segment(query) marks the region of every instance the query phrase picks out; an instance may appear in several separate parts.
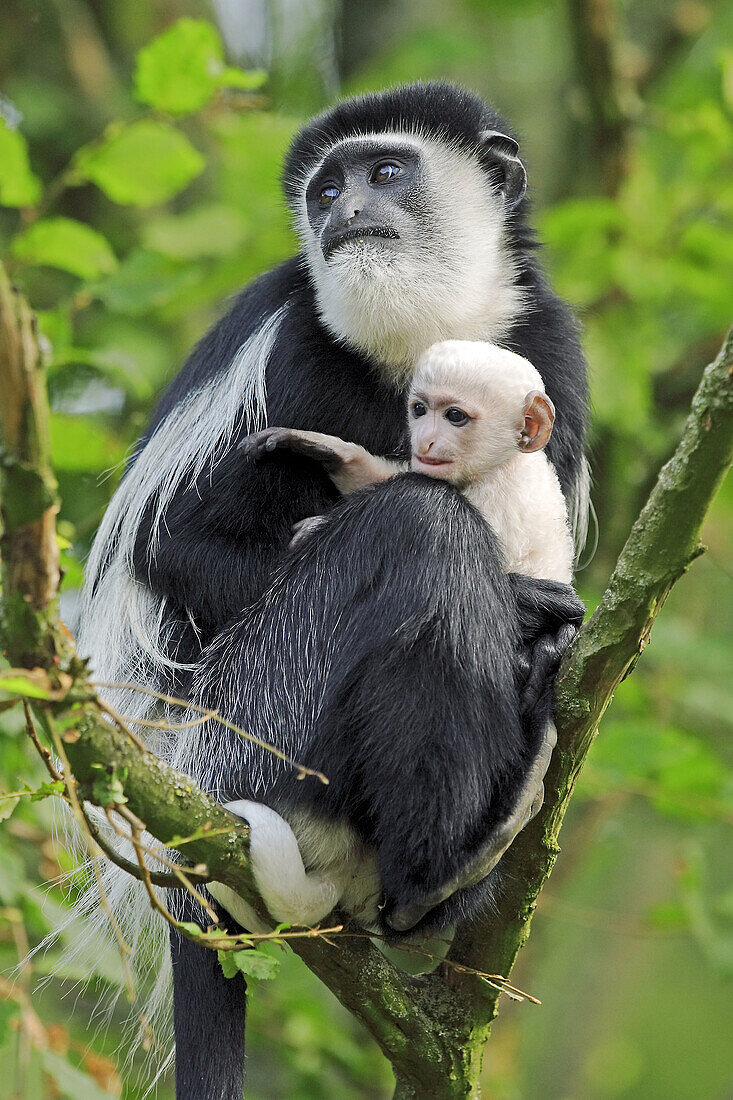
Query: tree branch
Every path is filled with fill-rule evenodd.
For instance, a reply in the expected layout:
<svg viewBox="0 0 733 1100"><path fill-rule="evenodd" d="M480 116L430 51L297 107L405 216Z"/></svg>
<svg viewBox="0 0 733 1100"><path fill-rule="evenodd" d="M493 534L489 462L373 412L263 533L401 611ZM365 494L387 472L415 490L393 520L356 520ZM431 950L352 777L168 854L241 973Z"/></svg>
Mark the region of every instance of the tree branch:
<svg viewBox="0 0 733 1100"><path fill-rule="evenodd" d="M616 59L615 24L615 0L569 0L571 30L575 46L576 61L590 117L590 140L592 157L597 166L600 188L605 194L615 195L626 174L627 148L630 120L623 103L622 82Z"/></svg>
<svg viewBox="0 0 733 1100"><path fill-rule="evenodd" d="M2 532L0 542L3 599L0 608L0 627L11 662L25 667L48 666L56 653L58 625L48 609L54 607L59 581L59 558L54 521L58 511L57 486L50 465L49 410L34 318L24 298L13 290L4 269L0 264L0 479L0 497L2 501Z"/></svg>

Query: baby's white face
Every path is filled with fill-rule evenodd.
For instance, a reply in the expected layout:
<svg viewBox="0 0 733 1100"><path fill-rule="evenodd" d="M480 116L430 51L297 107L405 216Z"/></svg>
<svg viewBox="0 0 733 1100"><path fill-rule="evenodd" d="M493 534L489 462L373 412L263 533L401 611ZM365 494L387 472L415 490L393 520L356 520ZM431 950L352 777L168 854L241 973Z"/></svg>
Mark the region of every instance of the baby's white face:
<svg viewBox="0 0 733 1100"><path fill-rule="evenodd" d="M408 414L412 448L411 469L450 482L463 489L485 476L517 453L524 420L524 407L512 408L515 403L498 392L491 402L469 388L462 391L460 387L451 390L419 385L409 393Z"/></svg>

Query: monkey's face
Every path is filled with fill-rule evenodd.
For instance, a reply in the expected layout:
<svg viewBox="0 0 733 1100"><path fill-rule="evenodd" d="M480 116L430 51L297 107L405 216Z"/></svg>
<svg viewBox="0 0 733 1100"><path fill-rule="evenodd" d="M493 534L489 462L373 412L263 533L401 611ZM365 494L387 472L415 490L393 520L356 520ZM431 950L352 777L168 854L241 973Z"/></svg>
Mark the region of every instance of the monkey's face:
<svg viewBox="0 0 733 1100"><path fill-rule="evenodd" d="M330 268L359 273L380 267L386 269L393 265L400 253L414 245L415 232L427 231L424 217L421 222L421 196L424 184L420 154L417 148L396 139L365 139L340 143L326 156L310 180L306 189L306 205L309 227L324 260Z"/></svg>
<svg viewBox="0 0 733 1100"><path fill-rule="evenodd" d="M411 470L446 480L463 489L484 477L492 470L502 465L517 452L518 427L521 423L521 410L511 410L503 399L489 403L472 394L453 392L444 388L435 389L422 386L411 391L408 403L408 418L412 447Z"/></svg>
<svg viewBox="0 0 733 1100"><path fill-rule="evenodd" d="M438 340L450 338L479 339L497 335L514 315L523 291L514 282L514 261L504 241L505 197L475 157L447 143L407 133L385 133L344 139L329 150L307 179L298 220L322 318L333 333L405 376L421 352Z"/></svg>

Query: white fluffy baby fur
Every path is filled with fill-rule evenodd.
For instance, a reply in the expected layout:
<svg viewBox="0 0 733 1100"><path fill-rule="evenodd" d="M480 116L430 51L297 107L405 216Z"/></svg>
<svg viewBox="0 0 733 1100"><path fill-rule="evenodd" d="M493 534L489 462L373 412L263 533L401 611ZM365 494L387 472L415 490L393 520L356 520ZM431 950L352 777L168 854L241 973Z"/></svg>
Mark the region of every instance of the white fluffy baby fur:
<svg viewBox="0 0 733 1100"><path fill-rule="evenodd" d="M544 452L523 453L518 447L518 437L523 424L525 399L534 390L544 394L544 384L538 371L528 360L510 351L485 342L444 341L431 346L418 360L411 391L440 388L455 397L474 398L488 419L488 431L482 434L480 453L472 470L473 479L464 492L485 517L500 541L507 571L569 583L572 579L574 550L564 497L554 468Z"/></svg>

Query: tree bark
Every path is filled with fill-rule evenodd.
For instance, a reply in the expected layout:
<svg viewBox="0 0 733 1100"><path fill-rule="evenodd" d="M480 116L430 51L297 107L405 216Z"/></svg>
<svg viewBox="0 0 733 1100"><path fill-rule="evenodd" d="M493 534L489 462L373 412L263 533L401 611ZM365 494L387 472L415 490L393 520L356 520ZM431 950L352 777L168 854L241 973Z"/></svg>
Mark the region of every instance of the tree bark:
<svg viewBox="0 0 733 1100"><path fill-rule="evenodd" d="M395 1069L396 1098L453 1099L477 1096L482 1053L498 1005L499 989L464 968L508 976L518 951L527 938L537 897L558 855L558 835L574 783L618 682L630 672L648 640L653 622L673 584L700 552L699 532L705 513L730 462L733 445L733 335L729 335L719 357L704 372L681 440L634 525L599 606L580 631L561 668L556 687L557 746L547 777L544 809L519 836L502 860L508 873L497 916L460 928L446 964L430 975L410 977L393 966L366 936L292 940L294 949L373 1036ZM207 865L211 873L261 909L248 864L248 830L185 778L143 749L105 719L71 643L59 629L55 593L58 569L52 529L57 503L48 459L45 397L31 315L22 299L10 288L0 268L0 390L3 394L3 476L0 509L3 525L3 639L12 662L29 669L40 665L60 688L54 698L35 702L40 711L52 720L74 713L76 728L66 747L82 798L99 801L99 769L122 778L129 807L163 843L211 822L213 835L180 848L185 857ZM19 508L28 484L35 488L31 504Z"/></svg>

